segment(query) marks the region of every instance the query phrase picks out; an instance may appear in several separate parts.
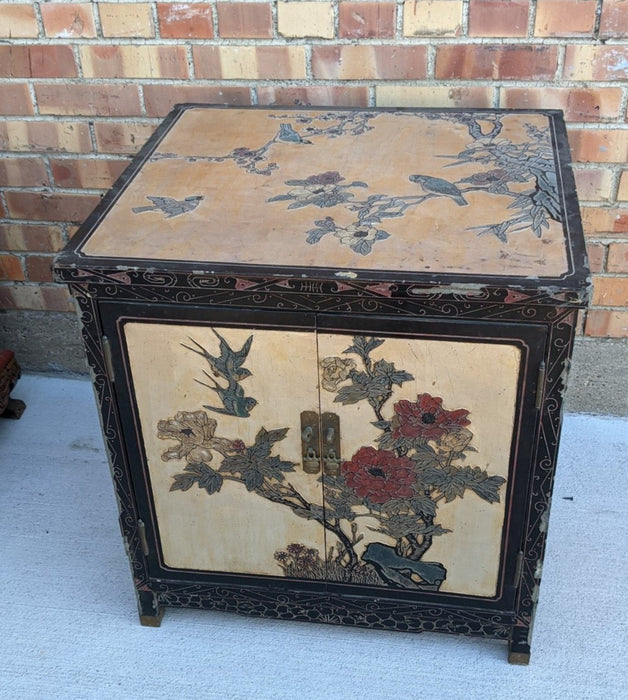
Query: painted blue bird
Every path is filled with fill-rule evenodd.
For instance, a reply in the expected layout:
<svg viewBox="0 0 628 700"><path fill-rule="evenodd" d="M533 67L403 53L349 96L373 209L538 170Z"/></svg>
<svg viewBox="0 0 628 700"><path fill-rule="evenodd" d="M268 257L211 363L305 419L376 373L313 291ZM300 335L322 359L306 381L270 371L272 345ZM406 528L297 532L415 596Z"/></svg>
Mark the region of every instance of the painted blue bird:
<svg viewBox="0 0 628 700"><path fill-rule="evenodd" d="M414 183L420 184L425 192L439 195L448 196L454 200L460 206L469 205L459 188L454 184L444 179L420 174L414 174L409 176L409 180Z"/></svg>
<svg viewBox="0 0 628 700"><path fill-rule="evenodd" d="M286 123L280 123L280 129L276 137L277 140L285 142L292 143L311 144L312 142L308 140L302 138L294 129L290 124Z"/></svg>
<svg viewBox="0 0 628 700"><path fill-rule="evenodd" d="M152 206L135 207L132 209L133 213L139 213L153 211L161 211L166 218L171 218L194 210L204 198L200 195L186 197L184 200L177 200L171 197L147 196L146 198L153 202Z"/></svg>
<svg viewBox="0 0 628 700"><path fill-rule="evenodd" d="M182 343L183 347L205 358L211 368L213 377L206 371L202 372L211 384L197 380L197 382L215 391L225 408L218 408L205 405L207 409L218 413L240 417L247 417L258 402L253 398L246 396L239 382L253 374L248 369L242 366L248 355L253 339L252 335L247 339L240 350L234 351L225 339L212 327L213 332L220 341L219 349L221 353L217 356L212 355L199 343L192 338L189 339L196 347L190 346ZM217 382L214 377L221 377L227 381L226 387Z"/></svg>

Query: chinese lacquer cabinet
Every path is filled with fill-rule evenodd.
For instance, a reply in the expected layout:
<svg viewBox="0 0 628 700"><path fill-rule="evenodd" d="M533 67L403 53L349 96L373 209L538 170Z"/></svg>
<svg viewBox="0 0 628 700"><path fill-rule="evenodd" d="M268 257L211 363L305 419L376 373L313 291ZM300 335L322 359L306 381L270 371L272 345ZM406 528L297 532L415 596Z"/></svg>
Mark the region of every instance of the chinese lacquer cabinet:
<svg viewBox="0 0 628 700"><path fill-rule="evenodd" d="M143 624L158 625L165 606L210 608L292 619L414 631L432 630L508 640L511 662L527 663L540 576L560 428L562 398L578 310L586 304L588 287L583 241L562 116L554 111L237 108L184 105L175 108L58 259L56 269L79 303L86 349L93 374Z"/></svg>

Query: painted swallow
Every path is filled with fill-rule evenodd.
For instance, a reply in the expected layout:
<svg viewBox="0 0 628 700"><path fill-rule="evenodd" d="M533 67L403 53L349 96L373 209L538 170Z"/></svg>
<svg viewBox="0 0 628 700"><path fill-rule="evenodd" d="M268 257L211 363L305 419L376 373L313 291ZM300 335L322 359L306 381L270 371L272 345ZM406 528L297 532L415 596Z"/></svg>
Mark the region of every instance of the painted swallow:
<svg viewBox="0 0 628 700"><path fill-rule="evenodd" d="M203 198L201 195L187 197L181 201L170 197L146 196L154 204L151 206L135 207L131 210L135 213L139 213L151 211L160 211L164 214L166 218L171 218L194 210Z"/></svg>
<svg viewBox="0 0 628 700"><path fill-rule="evenodd" d="M253 336L249 336L242 347L239 351L234 351L227 342L213 327L212 330L218 338L220 342L220 352L219 356L213 356L207 350L191 337L189 339L197 348L191 347L182 343L182 346L205 358L216 376L220 376L228 380L233 379L236 381L240 381L252 375L250 371L242 366L249 352L253 338Z"/></svg>
<svg viewBox="0 0 628 700"><path fill-rule="evenodd" d="M218 413L240 417L248 417L257 402L254 398L245 396L244 391L238 383L252 374L248 369L242 366L248 355L253 339L252 335L247 339L240 350L234 351L225 339L212 327L213 332L220 341L219 349L221 353L217 356L212 355L193 338L189 338L195 347L182 343L182 346L205 358L211 369L214 377L221 377L227 381L226 387L217 382L207 371L203 370L203 374L211 383L195 380L200 384L209 388L217 394L224 407L220 408L204 405L207 409Z"/></svg>
<svg viewBox="0 0 628 700"><path fill-rule="evenodd" d="M456 185L444 179L425 175L416 174L408 176L411 182L420 184L425 192L447 196L451 198L460 206L468 205L468 203Z"/></svg>
<svg viewBox="0 0 628 700"><path fill-rule="evenodd" d="M210 385L196 380L199 383L215 391L223 404L224 408L218 408L208 405L204 405L205 409L221 414L245 418L250 416L250 411L258 404L255 398L245 396L243 388L234 380L230 380L226 388L217 383L208 373L204 371L205 376L214 384Z"/></svg>
<svg viewBox="0 0 628 700"><path fill-rule="evenodd" d="M311 144L312 142L308 140L303 139L293 128L290 124L286 123L281 123L279 132L276 137L277 140L285 142L294 143Z"/></svg>

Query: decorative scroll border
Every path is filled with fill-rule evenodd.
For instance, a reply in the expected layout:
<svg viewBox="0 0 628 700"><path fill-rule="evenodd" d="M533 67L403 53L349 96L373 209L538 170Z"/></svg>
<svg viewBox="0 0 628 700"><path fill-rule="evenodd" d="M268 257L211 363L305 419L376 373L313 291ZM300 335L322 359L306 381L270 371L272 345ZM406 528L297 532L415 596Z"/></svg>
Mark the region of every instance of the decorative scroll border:
<svg viewBox="0 0 628 700"><path fill-rule="evenodd" d="M198 277L193 285L181 288L176 275L142 273L145 286L135 286L131 273L123 272L106 284L93 284L93 277L77 274L71 288L80 308L83 337L101 412L102 424L119 506L121 527L132 568L141 615L156 618L163 605L228 610L263 616L411 631L438 631L510 640L511 653L529 656L531 631L538 593L561 424L561 409L578 310L549 304L550 299L540 291L536 296L505 288L464 291L413 292L413 284L388 296L386 285L378 285L376 291L359 284L300 280L242 280L238 278ZM412 316L427 319L448 318L543 324L547 328L546 371L534 461L531 470L520 589L514 616L485 611L385 600L370 603L367 598L292 591L261 591L233 586L150 581L141 544L133 492L112 385L106 371L98 304L101 300L200 305Z"/></svg>
<svg viewBox="0 0 628 700"><path fill-rule="evenodd" d="M452 609L443 607L382 599L373 600L365 597L334 596L323 593L283 592L266 589L244 588L222 585L196 585L158 582L153 585L161 603L167 606L217 610L288 620L347 625L377 629L413 632L440 632L493 638L507 640L512 626L512 616L488 611Z"/></svg>
<svg viewBox="0 0 628 700"><path fill-rule="evenodd" d="M230 294L239 296L242 303L258 305L260 296L279 295L299 308L297 298L303 298L302 304L307 305L307 298L313 297L325 306L353 298L397 301L445 298L458 302L527 305L553 305L581 307L587 304L588 286L579 291L540 285L533 290L489 283L481 284L406 283L395 283L380 281L352 280L348 272L346 278L333 273L326 275L321 271L321 278L239 276L232 274L218 274L163 272L128 268L114 272L90 268L71 267L56 269L58 279L69 284L93 285L95 294L107 296L114 294L110 287L115 286L120 299L126 294L145 300L201 303L221 291L226 300ZM94 287L102 287L99 293Z"/></svg>

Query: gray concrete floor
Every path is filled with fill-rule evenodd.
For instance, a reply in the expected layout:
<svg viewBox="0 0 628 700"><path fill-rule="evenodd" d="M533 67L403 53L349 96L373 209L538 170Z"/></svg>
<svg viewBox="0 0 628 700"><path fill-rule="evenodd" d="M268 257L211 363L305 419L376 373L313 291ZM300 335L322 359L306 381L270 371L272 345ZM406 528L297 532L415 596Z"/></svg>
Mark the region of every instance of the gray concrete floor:
<svg viewBox="0 0 628 700"><path fill-rule="evenodd" d="M28 403L20 421L0 420L0 699L109 699L248 698L299 699L408 698L412 700L600 698L628 698L626 651L628 632L626 605L628 520L625 495L628 491L628 419L568 413L565 420L530 667L508 666L504 643L431 634L415 635L256 619L214 612L168 609L159 630L139 626L130 574L117 523L117 512L91 388L87 381L30 375L23 377L12 394Z"/></svg>

